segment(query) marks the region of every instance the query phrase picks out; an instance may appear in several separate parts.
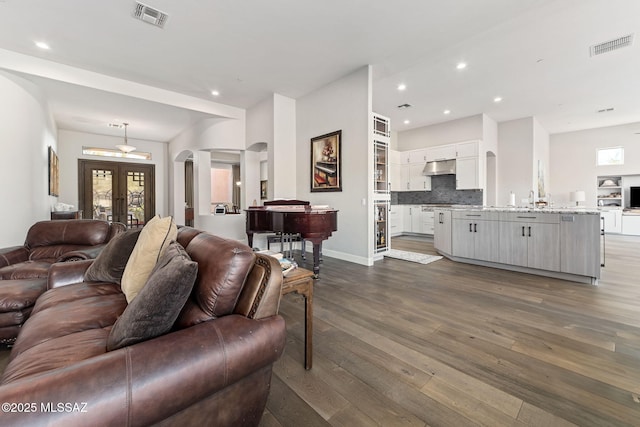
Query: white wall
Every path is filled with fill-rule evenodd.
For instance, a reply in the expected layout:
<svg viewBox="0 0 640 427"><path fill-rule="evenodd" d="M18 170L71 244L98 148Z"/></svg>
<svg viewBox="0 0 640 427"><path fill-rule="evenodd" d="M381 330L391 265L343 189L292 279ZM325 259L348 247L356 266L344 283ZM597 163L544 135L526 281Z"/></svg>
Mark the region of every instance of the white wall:
<svg viewBox="0 0 640 427"><path fill-rule="evenodd" d="M122 144L122 138L60 129L58 134L59 140L60 178L60 193L59 202L71 204L78 208L79 199L78 192L78 159L86 159L127 163L150 164L155 164L156 214L163 216L168 215L168 202L166 196L168 192L167 159L167 144L160 142L134 139L128 138L129 144L135 146L139 152L151 152L152 160L145 160L103 157L99 156L82 155L82 146L113 149L118 144Z"/></svg>
<svg viewBox="0 0 640 427"><path fill-rule="evenodd" d="M295 198L296 194L296 182L292 177L296 176L297 165L296 158L296 101L278 94L274 94L274 132L273 143L269 145L268 151L269 155L269 161L268 165L269 173L269 187L268 194L272 194L272 198Z"/></svg>
<svg viewBox="0 0 640 427"><path fill-rule="evenodd" d="M373 227L368 217L374 215L368 199L373 157L368 137L371 106L371 84L370 67L364 67L328 85L297 100L297 142L296 159L298 167L296 175L297 197L315 204L329 205L339 210L338 217L338 231L324 243L323 248L328 255L341 256L348 260L364 264L371 264L372 233ZM342 129L342 192L310 192L311 173L310 166L310 139L325 134Z"/></svg>
<svg viewBox="0 0 640 427"><path fill-rule="evenodd" d="M509 195L512 190L515 194L517 206L521 205L521 199L528 198L529 192L534 189L533 146L533 117L520 119L504 122L498 124L498 150L499 154L498 165L498 182L497 205L506 206L509 201Z"/></svg>
<svg viewBox="0 0 640 427"><path fill-rule="evenodd" d="M0 238L0 247L19 245L23 244L29 227L38 221L50 219L51 207L57 202L57 198L48 195L48 147L52 146L57 152L56 129L44 96L38 88L30 82L7 72L0 71L0 128L2 129L0 165L0 199L3 207L0 211L0 223L4 225Z"/></svg>
<svg viewBox="0 0 640 427"><path fill-rule="evenodd" d="M550 135L550 175L553 180L553 199L559 204L570 205L569 192L579 190L584 190L586 194L585 206L596 206L596 196L597 176L604 175L640 175L640 136L636 134L640 128L640 122L623 125ZM597 148L617 147L624 147L625 164L618 166L597 166L596 161Z"/></svg>
<svg viewBox="0 0 640 427"><path fill-rule="evenodd" d="M483 139L483 114L473 116L449 121L404 131L398 133L397 150L404 151L457 142L461 141L478 140Z"/></svg>

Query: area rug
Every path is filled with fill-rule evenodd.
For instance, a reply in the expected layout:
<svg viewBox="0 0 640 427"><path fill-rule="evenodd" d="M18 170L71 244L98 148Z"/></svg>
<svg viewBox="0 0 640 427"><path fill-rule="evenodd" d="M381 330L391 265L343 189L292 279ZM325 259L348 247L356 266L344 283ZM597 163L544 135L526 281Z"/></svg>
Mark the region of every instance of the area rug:
<svg viewBox="0 0 640 427"><path fill-rule="evenodd" d="M424 264L428 264L435 261L442 259L442 256L436 256L418 253L413 252L390 249L389 252L384 255L386 257L404 260Z"/></svg>

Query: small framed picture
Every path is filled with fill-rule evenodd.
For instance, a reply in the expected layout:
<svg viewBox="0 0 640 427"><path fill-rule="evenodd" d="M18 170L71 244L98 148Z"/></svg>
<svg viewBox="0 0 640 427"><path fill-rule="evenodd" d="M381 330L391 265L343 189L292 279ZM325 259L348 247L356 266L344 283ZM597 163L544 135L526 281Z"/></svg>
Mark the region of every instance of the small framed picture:
<svg viewBox="0 0 640 427"><path fill-rule="evenodd" d="M261 200L267 199L267 185L268 181L266 180L261 180L260 183L260 196Z"/></svg>

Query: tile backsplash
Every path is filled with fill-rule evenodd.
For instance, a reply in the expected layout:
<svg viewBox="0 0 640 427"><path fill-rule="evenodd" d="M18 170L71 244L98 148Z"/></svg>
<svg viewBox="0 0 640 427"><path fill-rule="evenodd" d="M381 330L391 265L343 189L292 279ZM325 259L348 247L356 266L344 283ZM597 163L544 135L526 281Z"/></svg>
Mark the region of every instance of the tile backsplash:
<svg viewBox="0 0 640 427"><path fill-rule="evenodd" d="M479 205L483 205L483 195L482 190L455 190L455 184L456 180L455 175L440 175L431 177L431 181L432 191L413 191L391 192L391 204L435 204L439 203L446 204Z"/></svg>

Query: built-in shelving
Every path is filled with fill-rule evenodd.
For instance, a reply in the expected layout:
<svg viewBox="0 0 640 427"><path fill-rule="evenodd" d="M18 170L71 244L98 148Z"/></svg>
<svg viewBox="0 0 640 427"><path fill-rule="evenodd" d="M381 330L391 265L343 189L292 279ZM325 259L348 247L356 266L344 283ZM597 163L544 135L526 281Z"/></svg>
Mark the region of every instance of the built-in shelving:
<svg viewBox="0 0 640 427"><path fill-rule="evenodd" d="M372 167L373 174L372 178L373 182L373 230L374 236L373 253L379 256L388 251L390 246L389 238L390 232L389 212L390 208L389 154L390 136L390 119L375 113L372 113L372 121L373 169Z"/></svg>
<svg viewBox="0 0 640 427"><path fill-rule="evenodd" d="M624 208L624 193L622 183L622 176L597 176L597 205L603 207L617 207Z"/></svg>

